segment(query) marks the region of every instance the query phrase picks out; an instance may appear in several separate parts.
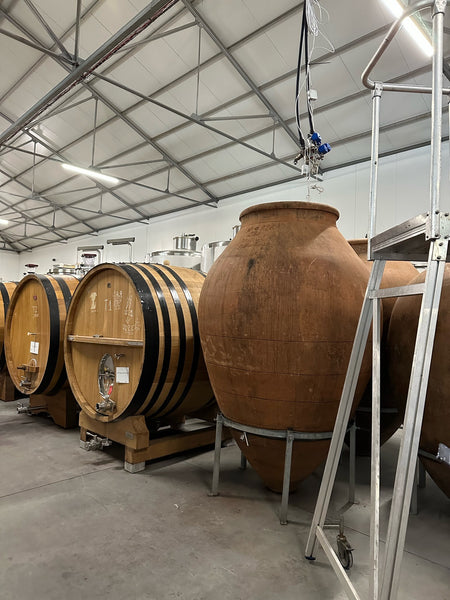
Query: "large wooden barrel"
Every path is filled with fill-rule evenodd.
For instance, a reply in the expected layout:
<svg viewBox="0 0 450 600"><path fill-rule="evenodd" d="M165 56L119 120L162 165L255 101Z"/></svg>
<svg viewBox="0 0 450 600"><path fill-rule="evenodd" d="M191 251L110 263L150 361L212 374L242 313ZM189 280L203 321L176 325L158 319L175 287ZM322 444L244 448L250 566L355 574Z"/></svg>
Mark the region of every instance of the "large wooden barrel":
<svg viewBox="0 0 450 600"><path fill-rule="evenodd" d="M226 417L238 423L259 428L325 434L332 432L368 278L368 271L335 226L339 212L330 206L303 202L276 202L249 207L240 215L241 229L209 271L201 295L199 309L200 331L205 358L212 385L220 408ZM244 441L234 432L235 439L251 464L270 488L279 491L282 487L285 442L256 435L247 435ZM330 439L315 441L294 441L291 488L315 469L326 458ZM358 402L369 378L371 366L370 353L366 353L356 394Z"/></svg>
<svg viewBox="0 0 450 600"><path fill-rule="evenodd" d="M382 300L383 318L383 328L381 344L381 395L380 418L380 443L384 444L395 432L403 422L404 406L399 406L391 387L386 363L387 345L387 334L391 315L395 302L395 298L386 298ZM372 381L370 380L355 414L356 429L356 451L358 455L367 456L371 453L372 386ZM418 276L418 270L408 261L387 261L385 267L380 288L388 288L406 285ZM367 239L355 239L348 242L369 270L373 267L371 262L367 260Z"/></svg>
<svg viewBox="0 0 450 600"><path fill-rule="evenodd" d="M62 388L66 382L66 375L64 365L63 338L65 321L71 298L79 280L73 276L56 276L36 274L30 274L19 282L11 298L6 320L5 333L5 353L8 370L16 388L26 395L36 394L53 395Z"/></svg>
<svg viewBox="0 0 450 600"><path fill-rule="evenodd" d="M436 458L439 442L450 448L450 353L448 347L450 336L450 265L446 265L442 293L438 315L436 333L424 413L419 449ZM392 386L398 400L404 409L406 402L421 300L419 296L397 298L392 314L388 333L389 371ZM430 475L450 499L450 465L421 455L420 457ZM426 272L419 275L412 283L421 283L425 281Z"/></svg>
<svg viewBox="0 0 450 600"><path fill-rule="evenodd" d="M213 395L203 358L198 331L197 306L204 275L188 268L148 264L101 264L90 271L84 278L74 295L67 319L65 339L65 355L68 378L75 397L82 409L91 417L107 423L133 415L143 415L156 421L169 420L195 412L213 402Z"/></svg>
<svg viewBox="0 0 450 600"><path fill-rule="evenodd" d="M4 333L6 318L7 311L9 306L11 297L17 284L14 282L0 282L0 373L6 365L6 361L4 347Z"/></svg>

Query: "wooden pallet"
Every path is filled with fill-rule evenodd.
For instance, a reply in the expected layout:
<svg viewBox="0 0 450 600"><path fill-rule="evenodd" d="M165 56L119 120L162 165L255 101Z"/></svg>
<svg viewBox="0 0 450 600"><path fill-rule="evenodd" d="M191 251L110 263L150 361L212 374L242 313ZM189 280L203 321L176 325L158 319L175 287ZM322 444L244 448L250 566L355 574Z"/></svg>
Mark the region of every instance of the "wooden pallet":
<svg viewBox="0 0 450 600"><path fill-rule="evenodd" d="M10 377L8 372L5 367L0 373L0 400L6 402L10 402L18 399L23 396L15 387Z"/></svg>
<svg viewBox="0 0 450 600"><path fill-rule="evenodd" d="M79 417L80 433L80 446L89 450L89 443L95 435L116 442L124 446L125 450L124 469L133 473L145 470L145 462L213 444L215 440L215 425L196 419L187 420L184 424L178 424L176 429L172 428L160 430L154 433L149 431L144 416L132 416L116 422L104 423L91 418L82 410ZM222 439L227 439L231 437L228 431L224 428Z"/></svg>
<svg viewBox="0 0 450 600"><path fill-rule="evenodd" d="M70 389L68 388L61 390L52 396L40 395L30 395L29 407L30 412L34 414L48 413L56 424L64 428L75 428L78 424L79 407Z"/></svg>

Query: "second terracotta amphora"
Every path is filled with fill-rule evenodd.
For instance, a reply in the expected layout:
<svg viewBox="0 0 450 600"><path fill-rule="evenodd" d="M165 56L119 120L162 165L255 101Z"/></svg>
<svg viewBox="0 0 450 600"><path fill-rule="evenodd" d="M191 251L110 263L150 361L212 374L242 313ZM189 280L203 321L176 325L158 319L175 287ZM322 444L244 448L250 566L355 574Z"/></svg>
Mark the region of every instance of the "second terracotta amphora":
<svg viewBox="0 0 450 600"><path fill-rule="evenodd" d="M199 327L208 372L220 409L226 417L236 422L260 428L313 433L332 432L368 278L368 271L336 227L339 212L330 206L304 202L276 202L249 207L240 216L241 230L210 270L203 286L199 304ZM239 432L232 430L236 441L253 467L272 490L282 490L285 442L258 435L248 435L243 441ZM326 459L330 439L294 442L291 475L291 490ZM370 347L364 358L354 402L355 408L370 378L371 362Z"/></svg>
<svg viewBox="0 0 450 600"><path fill-rule="evenodd" d="M393 382L390 377L387 363L388 359L387 336L390 320L396 298L383 298L382 302L383 316L383 333L381 343L381 384L380 407L380 444L384 444L397 430L402 425L404 414L404 406L398 399ZM372 403L372 381L370 380L355 414L356 432L356 453L360 456L369 456L371 451ZM385 267L380 287L385 288L397 287L407 285L418 275L418 270L408 261L387 261ZM370 271L373 263L367 260L367 239L355 239L348 242Z"/></svg>

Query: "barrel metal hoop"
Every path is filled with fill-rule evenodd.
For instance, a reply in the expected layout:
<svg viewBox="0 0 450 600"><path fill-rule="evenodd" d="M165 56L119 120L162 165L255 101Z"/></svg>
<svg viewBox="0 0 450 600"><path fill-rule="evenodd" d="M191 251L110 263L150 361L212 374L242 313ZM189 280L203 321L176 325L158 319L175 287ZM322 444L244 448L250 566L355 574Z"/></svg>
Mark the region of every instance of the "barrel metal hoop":
<svg viewBox="0 0 450 600"><path fill-rule="evenodd" d="M162 389L166 382L170 364L172 346L171 335L171 327L168 306L163 292L157 280L146 268L139 264L134 265L141 270L150 280L158 298L162 314L164 331L164 350L163 363L161 368L161 372L156 389L145 409L145 411L154 406L160 395Z"/></svg>
<svg viewBox="0 0 450 600"><path fill-rule="evenodd" d="M172 413L178 409L185 399L191 388L196 376L200 354L201 347L200 340L198 322L197 312L193 298L188 288L182 278L171 267L164 266L163 268L170 272L182 289L187 302L191 318L193 331L193 353L190 373L185 387L176 404L168 411L167 415Z"/></svg>
<svg viewBox="0 0 450 600"><path fill-rule="evenodd" d="M154 413L153 417L160 415L162 411L166 408L173 397L178 388L179 382L185 367L187 339L186 332L186 327L183 310L180 298L176 289L169 277L158 266L151 264L146 266L158 273L166 284L173 301L178 322L179 334L179 341L180 345L179 350L179 354L177 368L172 386L165 400L159 409Z"/></svg>
<svg viewBox="0 0 450 600"><path fill-rule="evenodd" d="M55 277L54 275L54 279L58 284L61 290L63 296L66 309L66 318L70 304L72 296L70 289L65 280L61 277ZM64 365L61 372L60 376L53 389L51 395L56 394L61 388L65 382L67 378L67 374L65 365Z"/></svg>
<svg viewBox="0 0 450 600"><path fill-rule="evenodd" d="M149 391L154 382L159 356L159 326L155 303L149 287L145 279L136 269L134 265L128 264L115 265L124 271L131 279L140 298L144 322L145 339L144 354L144 358L141 377L135 393L132 399L124 411L119 418L122 419L129 416L137 414L143 403L147 397Z"/></svg>
<svg viewBox="0 0 450 600"><path fill-rule="evenodd" d="M2 297L4 309L4 313L5 323L6 321L6 315L10 300L7 288L6 288L5 284L0 282L0 292ZM2 370L6 362L5 354L4 349L4 344L0 356L0 370Z"/></svg>
<svg viewBox="0 0 450 600"><path fill-rule="evenodd" d="M47 362L42 380L34 394L41 394L47 391L48 392L47 388L55 374L57 364L60 353L60 314L56 292L49 278L45 275L36 274L36 276L42 285L47 296L49 311L50 325L49 348Z"/></svg>
<svg viewBox="0 0 450 600"><path fill-rule="evenodd" d="M61 290L63 296L66 309L66 311L68 310L71 300L72 295L68 285L66 281L61 277L54 276L54 280L58 283Z"/></svg>

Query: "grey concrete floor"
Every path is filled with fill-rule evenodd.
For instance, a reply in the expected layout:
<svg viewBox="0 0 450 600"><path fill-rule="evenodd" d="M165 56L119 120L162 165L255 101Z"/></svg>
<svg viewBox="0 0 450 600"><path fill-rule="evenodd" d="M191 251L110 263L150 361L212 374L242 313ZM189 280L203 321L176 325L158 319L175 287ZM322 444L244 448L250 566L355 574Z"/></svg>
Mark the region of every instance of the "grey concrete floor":
<svg viewBox="0 0 450 600"><path fill-rule="evenodd" d="M99 453L80 450L78 430L64 431L43 417L17 416L14 403L0 403L0 600L150 599L217 600L342 600L346 597L322 551L315 562L304 560L304 549L322 473L313 473L290 498L289 524L282 527L277 519L280 497L268 491L251 468L239 471L239 453L235 445L223 448L219 498L208 497L213 462L213 451L196 452L150 464L144 472L132 475L122 469L123 452L119 446ZM450 600L450 502L428 477L426 489L420 493L420 513L410 518L399 598L403 600ZM370 466L367 459L357 460L357 503L345 511L346 532L355 550L351 578L363 598L367 598L369 554L369 494ZM382 448L382 531L385 535L395 460L399 441L397 436ZM347 496L346 477L348 454L344 452L338 480L333 494L331 518L345 505Z"/></svg>

